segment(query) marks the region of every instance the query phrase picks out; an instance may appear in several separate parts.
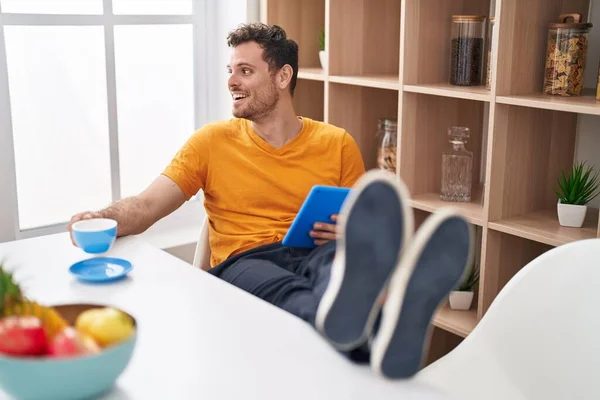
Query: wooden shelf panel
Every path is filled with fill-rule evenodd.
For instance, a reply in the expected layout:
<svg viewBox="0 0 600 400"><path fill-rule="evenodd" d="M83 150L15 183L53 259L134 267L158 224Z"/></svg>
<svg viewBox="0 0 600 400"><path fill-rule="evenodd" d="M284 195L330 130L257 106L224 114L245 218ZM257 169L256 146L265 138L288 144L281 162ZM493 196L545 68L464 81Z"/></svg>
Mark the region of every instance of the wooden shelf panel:
<svg viewBox="0 0 600 400"><path fill-rule="evenodd" d="M322 68L318 68L300 67L298 73L298 78L300 79L320 81L324 81L325 79L325 74Z"/></svg>
<svg viewBox="0 0 600 400"><path fill-rule="evenodd" d="M488 102L492 99L490 93L484 86L466 87L457 86L446 83L440 83L438 84L404 85L402 89L406 92L418 93L432 95L471 100Z"/></svg>
<svg viewBox="0 0 600 400"><path fill-rule="evenodd" d="M269 24L275 24L280 26L286 31L287 37L292 39L298 43L299 47L299 67L320 67L319 52L319 35L321 31L325 29L325 0L305 0L301 1L293 0L261 0L261 20Z"/></svg>
<svg viewBox="0 0 600 400"><path fill-rule="evenodd" d="M361 151L366 169L376 168L377 138L378 118L396 118L398 114L398 92L368 87L342 84L329 82L328 122L345 129L355 140Z"/></svg>
<svg viewBox="0 0 600 400"><path fill-rule="evenodd" d="M546 210L538 211L507 219L489 223L488 227L497 231L527 239L552 246L557 246L569 243L574 241L594 238L597 236L598 222L598 210L590 208L587 213L585 222L582 228L576 228L564 227L559 224L556 210Z"/></svg>
<svg viewBox="0 0 600 400"><path fill-rule="evenodd" d="M335 83L347 84L351 85L392 90L399 90L400 86L399 81L399 77L394 75L374 74L367 74L369 75L355 76L345 76L333 75L329 77L329 81Z"/></svg>
<svg viewBox="0 0 600 400"><path fill-rule="evenodd" d="M577 114L502 104L497 104L495 108L495 123L491 162L489 202L489 221L503 220L541 210L556 209L557 199L554 191L557 186L557 178L562 170L570 170L574 159L577 125Z"/></svg>
<svg viewBox="0 0 600 400"><path fill-rule="evenodd" d="M485 102L428 95L420 93L411 93L403 92L400 144L400 176L406 183L413 196L423 195L429 193L439 193L441 187L442 173L442 156L449 147L448 129L453 126L462 126L470 128L470 136L467 141L466 148L473 153L472 175L473 189L477 188L481 181L481 171L485 154L483 150L486 139L485 121L487 112Z"/></svg>
<svg viewBox="0 0 600 400"><path fill-rule="evenodd" d="M511 279L526 265L544 253L552 249L552 246L542 243L526 239L492 229L487 229L486 249L482 266L478 297L478 310L480 317L486 313L496 296Z"/></svg>
<svg viewBox="0 0 600 400"><path fill-rule="evenodd" d="M434 212L439 209L445 207L452 207L461 211L472 224L482 226L485 220L484 209L483 205L479 199L475 197L473 202L468 203L464 202L453 202L441 201L439 193L427 193L414 196L411 200L411 206L417 209L430 212Z"/></svg>
<svg viewBox="0 0 600 400"><path fill-rule="evenodd" d="M325 83L315 80L298 80L293 99L296 112L298 115L321 121L323 121L324 115L324 89Z"/></svg>
<svg viewBox="0 0 600 400"><path fill-rule="evenodd" d="M404 83L410 85L433 84L450 81L452 19L452 15L479 15L488 16L490 12L490 0L460 0L456 1L422 0L406 0L404 10L404 23L402 28L404 41L404 53L402 57L404 76ZM486 65L483 63L482 79L481 84L485 84ZM483 49L485 54L488 49Z"/></svg>
<svg viewBox="0 0 600 400"><path fill-rule="evenodd" d="M376 4L371 0L329 0L330 19L328 43L325 50L329 52L329 71L331 75L347 75L386 74L399 75L399 64L401 5L401 0L377 0Z"/></svg>
<svg viewBox="0 0 600 400"><path fill-rule="evenodd" d="M502 104L550 110L592 115L600 115L600 100L596 100L594 95L590 94L586 91L583 96L575 97L564 97L548 95L541 93L534 93L522 95L510 96L500 96L496 97L496 101Z"/></svg>
<svg viewBox="0 0 600 400"><path fill-rule="evenodd" d="M559 15L567 13L582 13L582 22L587 20L590 7L590 0L529 0L519 1L501 2L500 15L496 17L499 24L497 30L499 39L497 48L496 91L496 96L503 96L526 95L530 93L541 92L544 80L547 46L548 24L554 22L558 22ZM590 60L589 68L597 69L597 60Z"/></svg>
<svg viewBox="0 0 600 400"><path fill-rule="evenodd" d="M476 310L453 310L447 305L440 308L434 317L433 321L433 325L439 328L462 337L468 336L478 323L477 312Z"/></svg>

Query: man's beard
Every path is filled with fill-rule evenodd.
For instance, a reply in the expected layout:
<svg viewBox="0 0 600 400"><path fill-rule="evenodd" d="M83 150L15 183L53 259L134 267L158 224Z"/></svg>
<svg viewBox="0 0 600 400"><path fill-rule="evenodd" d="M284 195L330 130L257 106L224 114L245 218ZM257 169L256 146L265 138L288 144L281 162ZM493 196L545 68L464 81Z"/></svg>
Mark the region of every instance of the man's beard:
<svg viewBox="0 0 600 400"><path fill-rule="evenodd" d="M256 96L251 96L249 99L250 101L248 105L242 109L238 110L234 109L233 112L234 117L247 119L253 121L259 120L270 114L276 107L279 100L279 94L274 85L268 93L262 93Z"/></svg>

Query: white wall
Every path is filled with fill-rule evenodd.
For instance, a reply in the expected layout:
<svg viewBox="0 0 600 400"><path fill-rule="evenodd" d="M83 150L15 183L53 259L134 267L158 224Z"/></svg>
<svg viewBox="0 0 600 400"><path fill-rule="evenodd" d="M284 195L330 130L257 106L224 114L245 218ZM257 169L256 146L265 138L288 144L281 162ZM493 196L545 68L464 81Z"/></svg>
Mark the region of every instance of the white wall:
<svg viewBox="0 0 600 400"><path fill-rule="evenodd" d="M231 98L227 86L228 75L226 67L229 61L230 55L230 50L226 43L227 34L241 23L250 22L257 22L259 19L259 0L219 0L217 12L217 20L215 21L213 43L215 47L211 50L216 56L216 62L212 65L214 69L211 76L215 77L211 81L211 97L214 101L209 111L211 120L218 120L231 118Z"/></svg>
<svg viewBox="0 0 600 400"><path fill-rule="evenodd" d="M600 116L583 115L578 117L578 133L575 157L577 161L582 161L587 160L589 165L593 165L598 170L600 170ZM593 22L593 27L588 37L589 43L585 72L584 87L589 88L596 88L598 76L598 68L600 61L600 0L592 0L591 5L590 23ZM590 205L596 207L600 207L600 194Z"/></svg>

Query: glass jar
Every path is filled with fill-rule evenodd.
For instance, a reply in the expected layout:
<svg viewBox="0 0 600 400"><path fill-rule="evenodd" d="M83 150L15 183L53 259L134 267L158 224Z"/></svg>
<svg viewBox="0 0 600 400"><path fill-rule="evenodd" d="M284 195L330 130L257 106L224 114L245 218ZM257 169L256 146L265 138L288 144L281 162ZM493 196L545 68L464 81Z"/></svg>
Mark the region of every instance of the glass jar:
<svg viewBox="0 0 600 400"><path fill-rule="evenodd" d="M487 52L487 60L486 83L486 89L491 91L492 73L492 51L493 47L494 29L495 17L490 17L488 36L489 40Z"/></svg>
<svg viewBox="0 0 600 400"><path fill-rule="evenodd" d="M472 182L473 153L467 150L465 146L467 140L470 136L470 130L466 127L452 127L448 129L449 145L442 155L442 178L440 195L440 199L444 201L463 202L471 202Z"/></svg>
<svg viewBox="0 0 600 400"><path fill-rule="evenodd" d="M382 118L378 120L378 143L377 164L379 168L395 173L396 173L397 147L397 119L393 118Z"/></svg>
<svg viewBox="0 0 600 400"><path fill-rule="evenodd" d="M484 51L485 23L485 16L463 15L454 15L452 18L452 31L451 50L450 83L459 86L476 86L482 84Z"/></svg>
<svg viewBox="0 0 600 400"><path fill-rule="evenodd" d="M584 80L584 73L588 44L587 36L593 24L581 22L582 14L560 14L558 23L550 23L547 40L547 45L544 86L544 93L553 95L566 96L579 96L582 92Z"/></svg>

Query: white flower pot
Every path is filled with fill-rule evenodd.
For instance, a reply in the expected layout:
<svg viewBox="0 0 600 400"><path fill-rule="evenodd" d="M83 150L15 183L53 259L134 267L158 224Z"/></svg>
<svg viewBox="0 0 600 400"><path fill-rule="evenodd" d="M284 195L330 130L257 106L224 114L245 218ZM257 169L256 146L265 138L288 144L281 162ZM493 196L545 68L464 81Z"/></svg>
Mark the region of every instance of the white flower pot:
<svg viewBox="0 0 600 400"><path fill-rule="evenodd" d="M560 225L568 227L573 227L580 228L583 224L586 214L587 210L587 206L583 205L578 205L564 204L559 201L557 205L557 209L558 217Z"/></svg>
<svg viewBox="0 0 600 400"><path fill-rule="evenodd" d="M449 303L451 308L455 310L470 310L471 306L473 300L474 294L473 292L461 291L452 291L449 295Z"/></svg>
<svg viewBox="0 0 600 400"><path fill-rule="evenodd" d="M327 70L327 66L326 51L319 51L319 57L321 65L321 67L324 69L322 70Z"/></svg>

